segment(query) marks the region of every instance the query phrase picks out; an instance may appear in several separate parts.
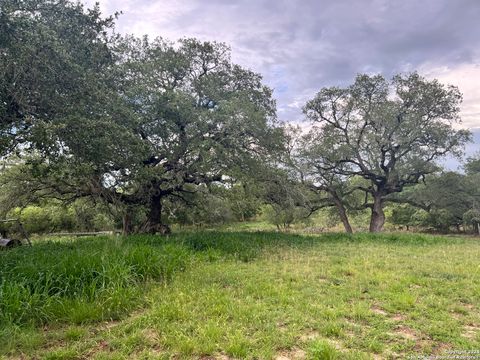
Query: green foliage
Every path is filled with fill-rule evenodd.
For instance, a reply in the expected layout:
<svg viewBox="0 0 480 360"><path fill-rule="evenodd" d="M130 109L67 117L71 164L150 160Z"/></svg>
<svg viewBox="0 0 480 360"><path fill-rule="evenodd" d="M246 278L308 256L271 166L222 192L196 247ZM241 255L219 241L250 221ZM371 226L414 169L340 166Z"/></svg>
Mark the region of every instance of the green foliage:
<svg viewBox="0 0 480 360"><path fill-rule="evenodd" d="M107 45L110 40L109 33L113 26L113 18L102 19L98 5L92 9L86 9L80 2L44 0L3 0L0 5L0 156L8 153L15 149L19 150L32 145L44 151L57 141L47 135L50 126L73 116L77 119L91 115L96 111L95 104L105 103L105 71L112 63L112 57Z"/></svg>
<svg viewBox="0 0 480 360"><path fill-rule="evenodd" d="M237 221L245 221L254 218L258 213L261 205L261 201L259 192L258 185L253 182L244 182L242 183L233 184L230 188L226 190L226 197L228 202Z"/></svg>
<svg viewBox="0 0 480 360"><path fill-rule="evenodd" d="M109 213L107 208L98 204L93 203L87 199L79 199L73 203L70 207L66 208L71 212L73 212L75 223L75 229L83 231L99 231L114 230L114 221L111 214ZM63 229L59 225L56 229Z"/></svg>
<svg viewBox="0 0 480 360"><path fill-rule="evenodd" d="M438 170L437 161L447 154L459 156L464 145L471 137L469 131L453 129L453 124L459 121L459 105L461 101L461 94L457 88L440 84L437 80L430 81L415 73L405 75L396 75L390 82L381 76L359 75L351 86L344 88L333 87L321 89L314 99L308 101L303 111L314 126L304 139L305 147L304 156L310 174L317 179L343 179L351 177L362 177L367 184L359 188L367 194L366 205L372 209L370 227L371 232L381 231L385 221L384 207L389 195L404 191L405 187L415 185L426 175L434 173ZM329 186L332 181L328 181L324 186Z"/></svg>
<svg viewBox="0 0 480 360"><path fill-rule="evenodd" d="M58 204L44 204L43 206L33 205L28 206L22 209L18 208L15 208L7 213L5 217L9 218L18 219L22 224L26 232L30 234L40 234L55 231L70 231L75 229L76 225L76 221L75 214L72 207L65 207ZM16 223L0 223L0 229L10 236L22 236L21 230Z"/></svg>
<svg viewBox="0 0 480 360"><path fill-rule="evenodd" d="M217 186L213 185L208 188L204 187L200 187L191 190L193 192L182 198L183 201L178 201L178 199L174 199L164 202L165 211L168 215L168 220L172 223L176 223L182 225L192 225L196 226L217 225L228 223L234 221L234 215L226 195L227 190L222 186Z"/></svg>
<svg viewBox="0 0 480 360"><path fill-rule="evenodd" d="M13 217L20 219L28 233L43 233L52 230L51 223L50 215L47 210L38 206L30 206L22 210L21 212L19 208L12 212Z"/></svg>
<svg viewBox="0 0 480 360"><path fill-rule="evenodd" d="M447 232L453 227L457 229L465 224L474 226L476 232L476 224L470 220L475 219L475 215L471 219L469 214L474 214L478 206L480 198L480 194L478 184L479 179L477 173L470 171L465 174L453 172L444 172L430 177L426 182L406 191L396 199L402 201L417 207L417 211L412 213L408 220L408 214L404 214L402 221L410 222L412 226L416 224L443 232ZM410 209L410 206L404 205L405 209Z"/></svg>
<svg viewBox="0 0 480 360"><path fill-rule="evenodd" d="M53 122L41 121L27 133L33 137L27 142L32 151L6 177L3 186L13 195L6 203L23 201L22 207L45 196L71 201L78 198L92 197L125 214L141 207L147 210L145 222L136 230L147 232L156 232L162 229L162 214L165 203L178 201L195 191L213 183L248 178L271 154L281 148L282 129L277 126L272 91L262 83L261 76L231 62L228 46L224 44L187 39L174 43L158 38L153 40L128 37L111 39L105 34L95 40L108 56L108 64L99 64L93 61L85 63L85 76L95 74L95 81L84 92L93 96L80 96L76 100L61 99L81 106L82 111L66 106L69 111L58 116ZM91 23L78 23L78 33L87 32L82 27L93 26L102 33L110 20L101 23L97 8L84 16L92 16ZM234 216L249 217L255 210L238 200L242 194L235 194ZM76 6L66 0L56 4L62 12L74 7L72 16L81 16L82 5ZM78 45L65 41L65 51L69 54L79 50ZM203 216L202 222L218 222L223 220L216 216ZM68 68L58 78L59 83L67 81ZM216 207L216 199L207 196L203 202L213 202L210 207ZM52 32L53 41L62 35ZM82 50L90 50L87 42ZM32 27L41 26L32 20ZM40 98L31 101L41 103ZM22 154L29 150L24 146Z"/></svg>
<svg viewBox="0 0 480 360"><path fill-rule="evenodd" d="M475 156L472 156L468 158L465 164L464 168L467 175L476 175L480 174L480 153Z"/></svg>
<svg viewBox="0 0 480 360"><path fill-rule="evenodd" d="M418 216L417 218L416 213L420 210L408 204L403 204L396 206L394 206L391 212L391 216L388 217L388 220L395 225L399 225L406 226L407 230L412 226L419 225L418 220Z"/></svg>
<svg viewBox="0 0 480 360"><path fill-rule="evenodd" d="M315 211L315 194L307 188L293 179L289 178L287 174L281 171L272 171L267 173L269 180L262 182L260 194L263 201L267 206L264 206L262 210L264 219L282 229L289 228L292 224L301 222L308 223L310 215Z"/></svg>
<svg viewBox="0 0 480 360"><path fill-rule="evenodd" d="M480 210L478 209L470 209L463 214L463 218L466 224L473 225L475 229L477 234L480 235Z"/></svg>
<svg viewBox="0 0 480 360"><path fill-rule="evenodd" d="M263 207L263 215L266 221L277 226L279 228L287 229L292 225L301 222L305 224L310 223L308 218L309 212L305 208L299 207L293 205L289 206L280 206L275 204L273 205L267 205Z"/></svg>
<svg viewBox="0 0 480 360"><path fill-rule="evenodd" d="M6 213L6 218L12 218L19 219L28 233L40 234L49 232L76 231L106 231L114 229L114 220L111 214L103 207L95 204L85 199L80 199L69 205L63 205L57 201L51 201L45 202L35 205L30 205L23 208L14 208ZM18 232L19 230L15 228L16 224L0 224L0 229L9 232Z"/></svg>
<svg viewBox="0 0 480 360"><path fill-rule="evenodd" d="M228 223L234 221L234 215L228 201L218 196L211 194L202 194L197 197L195 203L191 205L188 204L182 208L183 212L176 218L182 225L194 225L198 226L211 225L218 225Z"/></svg>
<svg viewBox="0 0 480 360"><path fill-rule="evenodd" d="M384 206L398 194L438 170L437 161L447 154L459 156L471 133L452 127L458 121L461 95L457 88L425 79L416 73L394 76L390 82L381 76L358 75L353 84L344 88L324 88L305 105L304 112L313 125L304 137L299 128L278 126L271 89L264 85L261 76L232 62L228 45L185 38L173 43L161 38L152 39L113 35L115 16L102 18L98 4L91 9L70 0L3 0L0 6L0 156L10 155L0 180L0 212L4 215L12 211L23 219L30 232L78 229L93 230L119 228L122 220L124 232L167 232L166 222L201 226L247 220L256 216L262 203L269 204L264 215L273 224L284 227L306 220L313 212L326 207L334 207L347 232L351 232L348 216L364 217L365 209L371 209L370 231L381 231L385 221ZM416 213L405 207L394 210L391 221L407 225L418 223L444 231L465 224L476 227L469 214L478 207L479 160L472 156L465 165L466 176L445 174L433 180L426 194L415 196L430 203L422 207L429 213ZM71 205L66 212L56 210L45 201L53 198ZM428 200L434 188L444 191L445 197ZM90 206L92 200L103 204L103 208Z"/></svg>

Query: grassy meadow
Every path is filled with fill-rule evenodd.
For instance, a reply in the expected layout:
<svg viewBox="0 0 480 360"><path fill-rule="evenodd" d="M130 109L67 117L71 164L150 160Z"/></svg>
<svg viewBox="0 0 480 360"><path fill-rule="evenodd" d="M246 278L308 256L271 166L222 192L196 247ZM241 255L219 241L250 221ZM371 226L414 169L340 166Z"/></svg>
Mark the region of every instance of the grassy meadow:
<svg viewBox="0 0 480 360"><path fill-rule="evenodd" d="M432 355L471 354L480 351L480 241L476 238L431 236L412 234L358 234L351 236L343 234L306 235L243 231L207 231L203 232L180 232L165 238L146 236L82 238L37 241L32 248L25 247L0 253L0 359L371 359L417 358Z"/></svg>

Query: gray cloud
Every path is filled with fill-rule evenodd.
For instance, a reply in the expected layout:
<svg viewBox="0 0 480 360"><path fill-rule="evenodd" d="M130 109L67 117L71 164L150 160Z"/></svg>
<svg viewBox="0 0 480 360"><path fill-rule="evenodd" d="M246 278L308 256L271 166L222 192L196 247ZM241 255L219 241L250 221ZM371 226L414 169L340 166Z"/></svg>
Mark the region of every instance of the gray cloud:
<svg viewBox="0 0 480 360"><path fill-rule="evenodd" d="M373 0L359 1L353 0L323 1L313 0L205 0L100 0L104 12L124 11L118 22L118 31L126 33L147 34L174 39L184 37L197 37L201 39L222 41L231 45L233 60L263 74L267 84L274 88L277 101L279 118L286 121L296 121L302 118L300 109L304 102L323 86L348 84L358 72L381 73L389 77L395 73L419 69L434 76L439 68L453 70L452 74L459 74L459 69L480 64L480 2L476 0L405 0L401 1ZM473 98L465 94L467 105L464 109L467 127L480 127L480 119L476 117L480 95L478 90ZM462 83L453 76L443 76L462 89ZM472 71L475 75L480 81L480 71ZM473 86L466 86L470 91Z"/></svg>

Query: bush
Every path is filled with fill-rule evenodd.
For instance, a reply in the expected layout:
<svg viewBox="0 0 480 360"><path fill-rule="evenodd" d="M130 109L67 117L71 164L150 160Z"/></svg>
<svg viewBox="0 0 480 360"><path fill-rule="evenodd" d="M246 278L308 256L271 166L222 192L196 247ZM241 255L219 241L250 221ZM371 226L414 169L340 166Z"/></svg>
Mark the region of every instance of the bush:
<svg viewBox="0 0 480 360"><path fill-rule="evenodd" d="M82 231L89 231L112 230L116 227L111 215L103 208L84 200L79 200L69 206L63 206L59 203L55 202L50 202L39 205L31 205L24 208L16 208L9 212L8 217L17 218L21 221L26 231L33 234L41 234L51 232L73 231L77 230ZM14 225L9 224L5 225L1 225L0 230L8 232L18 232Z"/></svg>
<svg viewBox="0 0 480 360"><path fill-rule="evenodd" d="M311 220L308 216L308 212L305 208L293 206L286 207L282 207L275 205L266 205L263 209L263 215L266 221L274 225L278 228L288 229L293 224L302 223L306 224L310 224Z"/></svg>
<svg viewBox="0 0 480 360"><path fill-rule="evenodd" d="M49 211L45 208L37 206L29 206L23 209L16 208L12 213L12 217L19 218L23 225L25 229L28 233L43 233L47 232L51 230L53 226Z"/></svg>

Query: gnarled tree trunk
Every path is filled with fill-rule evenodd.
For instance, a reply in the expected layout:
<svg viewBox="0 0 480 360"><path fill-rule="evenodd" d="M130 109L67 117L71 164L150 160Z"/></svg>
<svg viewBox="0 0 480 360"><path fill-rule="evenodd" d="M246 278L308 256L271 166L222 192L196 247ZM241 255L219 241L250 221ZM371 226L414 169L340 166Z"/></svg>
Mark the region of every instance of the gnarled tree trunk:
<svg viewBox="0 0 480 360"><path fill-rule="evenodd" d="M123 215L122 222L123 222L122 233L124 236L131 234L133 229L132 226L132 217L131 210L129 209L127 209Z"/></svg>
<svg viewBox="0 0 480 360"><path fill-rule="evenodd" d="M157 234L166 235L171 233L171 228L167 225L162 223L162 196L158 194L152 196L149 206L149 210L147 215L147 219L145 223L142 228L142 232L152 234Z"/></svg>
<svg viewBox="0 0 480 360"><path fill-rule="evenodd" d="M385 214L383 208L383 202L382 195L377 193L378 194L374 194L373 199L374 197L373 204L371 214L370 229L369 227L370 232L374 233L377 232L381 232L383 228L385 221Z"/></svg>

